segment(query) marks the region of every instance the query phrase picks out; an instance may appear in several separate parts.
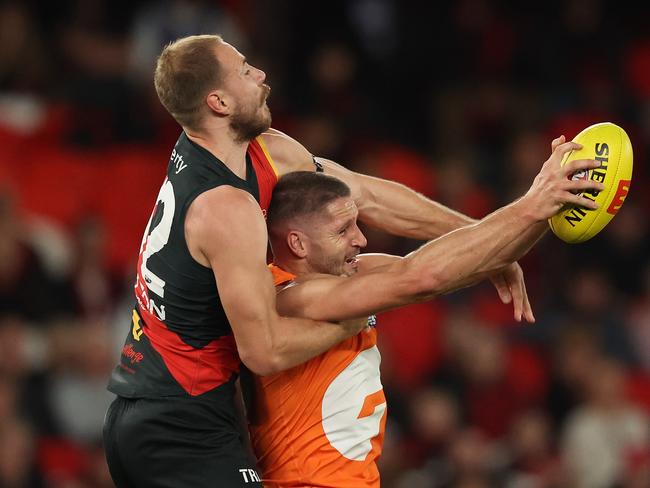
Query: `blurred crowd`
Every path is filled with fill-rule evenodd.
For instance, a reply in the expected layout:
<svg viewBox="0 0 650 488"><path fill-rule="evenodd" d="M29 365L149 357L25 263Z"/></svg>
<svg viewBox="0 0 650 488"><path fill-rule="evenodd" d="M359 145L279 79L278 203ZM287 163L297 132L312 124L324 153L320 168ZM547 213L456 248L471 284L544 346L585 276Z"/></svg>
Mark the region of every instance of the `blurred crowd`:
<svg viewBox="0 0 650 488"><path fill-rule="evenodd" d="M379 0L304 2L284 0L65 0L54 2L0 0L0 487L104 488L112 486L101 449L101 425L111 394L104 389L128 327L137 250L179 128L157 102L151 75L157 54L165 43L187 34L220 33L267 73L275 127L292 135L314 153L361 172L398 181L477 219L523 194L550 152L550 141L563 133L569 140L585 127L600 121L614 121L629 132L635 154L634 180L624 208L603 232L587 244L569 245L548 234L522 262L537 323L518 324L489 283L378 316L383 381L389 401L386 445L380 463L385 488L647 488L650 484L650 178L646 165L650 143L650 7L603 0L524 2L477 0L414 2ZM365 229L371 252L407 253L422 243Z"/></svg>

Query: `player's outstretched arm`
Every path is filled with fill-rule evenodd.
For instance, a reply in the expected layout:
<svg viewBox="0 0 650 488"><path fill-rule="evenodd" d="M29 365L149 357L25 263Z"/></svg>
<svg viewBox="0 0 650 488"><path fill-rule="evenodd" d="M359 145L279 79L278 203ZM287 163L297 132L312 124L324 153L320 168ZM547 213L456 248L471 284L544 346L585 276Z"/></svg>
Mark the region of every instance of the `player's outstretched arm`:
<svg viewBox="0 0 650 488"><path fill-rule="evenodd" d="M325 167L325 172L341 179L350 187L362 221L367 224L393 234L414 238L430 240L452 230L475 223L475 220L433 201L405 186L397 183L353 172L334 162L323 158L315 158ZM287 135L274 129L269 129L262 137L268 147L280 174L298 170L315 170L312 154L298 142ZM513 263L490 277L503 302L513 304L515 318L520 321L522 316L532 322L534 318L527 294L522 270L517 263Z"/></svg>
<svg viewBox="0 0 650 488"><path fill-rule="evenodd" d="M192 204L186 217L185 232L190 250L197 261L212 268L215 276L220 299L233 331L241 359L250 370L261 375L273 374L302 363L323 352L343 340L359 332L364 325L362 320L335 324L304 319L283 317L276 312L276 294L271 274L266 265L267 231L261 211L256 201L246 192L227 186L221 186L201 194Z"/></svg>
<svg viewBox="0 0 650 488"><path fill-rule="evenodd" d="M426 244L403 259L378 257L375 262L381 265L347 278L327 276L309 277L305 282L281 292L278 297L278 306L282 312L320 319L338 320L361 314L367 314L430 298L473 284L523 256L547 229L546 220L568 203L594 208L594 202L573 193L587 189L602 190L602 184L594 181L572 181L567 177L577 170L597 167L598 163L592 160L573 161L564 167L559 166L563 155L580 146L573 143L558 144L524 197L493 213L477 223L454 231Z"/></svg>
<svg viewBox="0 0 650 488"><path fill-rule="evenodd" d="M354 172L333 161L324 158L316 157L317 161L322 164L325 172L342 180L349 186L363 222L371 226L395 235L424 240L430 240L457 228L477 221L430 199L399 183ZM263 137L280 173L284 174L295 170L314 170L312 154L297 141L286 134L271 128Z"/></svg>

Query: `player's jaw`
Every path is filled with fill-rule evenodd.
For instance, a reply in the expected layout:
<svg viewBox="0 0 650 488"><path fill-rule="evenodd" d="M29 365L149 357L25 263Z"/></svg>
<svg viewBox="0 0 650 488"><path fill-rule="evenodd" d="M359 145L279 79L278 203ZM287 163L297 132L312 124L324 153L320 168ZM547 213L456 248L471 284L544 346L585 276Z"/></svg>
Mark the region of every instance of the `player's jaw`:
<svg viewBox="0 0 650 488"><path fill-rule="evenodd" d="M266 103L266 100L270 92L268 85L262 85L268 89L263 89L260 98L253 103L241 104L231 117L230 126L236 140L240 142L250 141L270 128L272 120L270 109ZM261 103L257 102L261 99Z"/></svg>

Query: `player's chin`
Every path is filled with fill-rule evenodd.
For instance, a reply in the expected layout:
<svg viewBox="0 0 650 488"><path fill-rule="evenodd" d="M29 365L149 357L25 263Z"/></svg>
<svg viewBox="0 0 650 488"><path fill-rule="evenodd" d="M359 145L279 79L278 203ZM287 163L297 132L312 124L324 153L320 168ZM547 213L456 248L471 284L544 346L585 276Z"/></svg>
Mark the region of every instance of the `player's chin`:
<svg viewBox="0 0 650 488"><path fill-rule="evenodd" d="M261 116L264 122L264 124L262 124L268 128L264 130L268 130L271 127L272 123L272 117L270 109L266 103L262 106L262 112Z"/></svg>
<svg viewBox="0 0 650 488"><path fill-rule="evenodd" d="M354 260L350 261L346 261L343 266L343 274L347 276L350 276L358 272L358 264L355 258Z"/></svg>

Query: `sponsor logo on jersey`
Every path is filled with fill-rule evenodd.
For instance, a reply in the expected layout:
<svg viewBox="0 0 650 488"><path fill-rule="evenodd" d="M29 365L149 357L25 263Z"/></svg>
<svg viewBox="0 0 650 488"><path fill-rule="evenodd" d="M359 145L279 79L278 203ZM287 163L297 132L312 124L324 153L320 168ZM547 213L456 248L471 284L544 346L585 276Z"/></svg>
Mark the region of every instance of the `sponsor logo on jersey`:
<svg viewBox="0 0 650 488"><path fill-rule="evenodd" d="M239 469L240 474L241 473L245 483L261 482L259 481L261 481L259 477L259 476L255 470L248 468L243 468Z"/></svg>
<svg viewBox="0 0 650 488"><path fill-rule="evenodd" d="M145 358L143 354L135 350L133 344L126 344L122 350L122 355L129 359L131 364L137 364Z"/></svg>
<svg viewBox="0 0 650 488"><path fill-rule="evenodd" d="M182 155L175 150L177 149L173 149L170 159L170 162L175 165L176 171L175 169L175 174L178 174L184 169L188 166L184 161Z"/></svg>

